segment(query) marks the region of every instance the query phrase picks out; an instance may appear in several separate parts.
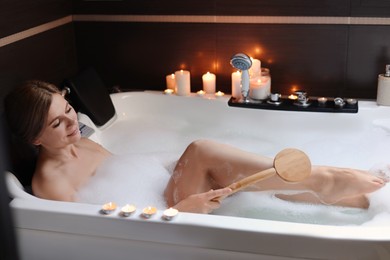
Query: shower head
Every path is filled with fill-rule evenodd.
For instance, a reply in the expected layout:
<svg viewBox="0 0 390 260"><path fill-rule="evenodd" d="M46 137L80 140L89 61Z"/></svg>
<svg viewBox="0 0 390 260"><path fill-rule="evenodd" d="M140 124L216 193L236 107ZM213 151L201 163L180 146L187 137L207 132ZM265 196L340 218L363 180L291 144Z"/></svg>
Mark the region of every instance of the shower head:
<svg viewBox="0 0 390 260"><path fill-rule="evenodd" d="M243 102L249 102L248 96L249 94L249 88L250 84L249 79L250 81L249 71L248 71L251 67L252 66L252 62L249 56L243 53L237 53L231 58L230 63L234 68L241 70L241 91L243 98Z"/></svg>
<svg viewBox="0 0 390 260"><path fill-rule="evenodd" d="M241 70L247 70L252 66L252 62L249 56L243 53L237 53L231 58L230 63L234 68Z"/></svg>

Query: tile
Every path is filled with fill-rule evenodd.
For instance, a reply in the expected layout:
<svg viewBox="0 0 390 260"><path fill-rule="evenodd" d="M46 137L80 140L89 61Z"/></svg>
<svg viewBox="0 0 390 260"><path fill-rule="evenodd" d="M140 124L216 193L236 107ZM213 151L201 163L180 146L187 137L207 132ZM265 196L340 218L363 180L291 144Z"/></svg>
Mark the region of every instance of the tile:
<svg viewBox="0 0 390 260"><path fill-rule="evenodd" d="M213 71L216 49L216 38L215 25L205 24L174 24L138 23L76 23L76 34L79 62L80 66L94 65L98 71L102 73L102 77L108 85L120 84L124 88L151 89L163 89L165 85L165 76L179 69L186 69L191 71L191 83L193 91L201 89L201 75L209 70Z"/></svg>
<svg viewBox="0 0 390 260"><path fill-rule="evenodd" d="M312 95L330 96L338 94L338 90L344 83L344 77L347 37L346 38L347 26L334 26L324 25L320 26L308 25L219 25L218 30L218 39L217 48L221 74L223 74L223 82L226 87L229 83L230 72L234 71L229 64L230 57L237 52L244 52L262 61L262 67L270 68L272 81L272 91L282 93L289 93L294 89L303 89Z"/></svg>
<svg viewBox="0 0 390 260"><path fill-rule="evenodd" d="M356 17L390 17L390 1L386 0L351 0L351 16Z"/></svg>
<svg viewBox="0 0 390 260"><path fill-rule="evenodd" d="M166 15L170 14L181 15L215 15L215 0L188 0L184 1L180 0L158 1L143 0L109 1L88 1L78 0L74 2L74 14L124 14L128 15L133 14Z"/></svg>
<svg viewBox="0 0 390 260"><path fill-rule="evenodd" d="M349 30L348 60L346 76L347 78L347 87L344 91L350 95L358 94L360 97L371 98L376 98L377 80L379 74L384 72L386 64L390 64L390 48L389 44L390 40L390 27L386 26L363 26L351 26Z"/></svg>
<svg viewBox="0 0 390 260"><path fill-rule="evenodd" d="M36 0L32 1L12 0L3 0L0 5L0 38L6 36L31 28L35 26L68 16L72 13L72 8L71 1L65 0Z"/></svg>
<svg viewBox="0 0 390 260"><path fill-rule="evenodd" d="M276 16L349 16L350 4L350 0L325 0L321 1L301 0L260 0L243 0L239 1L233 0L216 0L216 7L217 15L253 15Z"/></svg>

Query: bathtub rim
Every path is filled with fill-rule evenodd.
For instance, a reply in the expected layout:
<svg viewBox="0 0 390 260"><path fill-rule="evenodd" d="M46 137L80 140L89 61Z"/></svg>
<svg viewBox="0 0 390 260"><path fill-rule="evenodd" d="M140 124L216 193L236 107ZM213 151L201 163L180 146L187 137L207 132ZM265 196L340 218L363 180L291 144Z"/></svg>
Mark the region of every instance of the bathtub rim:
<svg viewBox="0 0 390 260"><path fill-rule="evenodd" d="M118 210L113 214L107 216L98 213L102 205L73 202L54 201L39 198L25 192L12 173L7 173L7 186L10 187L10 194L13 198L10 205L13 210L21 211L42 212L46 214L50 212L62 214L71 214L75 216L81 216L114 219L120 219L126 221L163 223L170 224L178 224L186 226L193 226L239 231L254 232L283 235L291 235L299 237L306 237L326 239L336 239L358 241L390 241L390 226L361 226L356 225L346 226L326 225L302 223L279 221L247 218L239 217L208 214L201 214L182 212L171 222L164 221L161 217L164 209L159 209L158 214L152 218L147 220L139 217L140 209L137 209L136 215L126 218L121 217L117 214ZM65 229L60 232L68 232ZM14 182L13 186L10 182ZM74 230L77 232L81 230Z"/></svg>
<svg viewBox="0 0 390 260"><path fill-rule="evenodd" d="M215 229L221 229L233 231L254 232L302 237L359 241L390 241L390 227L366 226L339 226L323 225L277 221L217 215L180 212L178 216L171 221L166 221L161 218L164 209L158 209L158 213L150 219L145 219L140 216L140 208L133 216L126 218L119 216L119 210L110 215L104 215L99 212L101 205L72 202L53 201L42 199L29 200L16 198L11 201L10 206L15 210L43 212L50 215L50 212L75 216L82 216L96 218L134 222L151 223L161 223L165 225L177 224L186 226L203 227ZM69 232L69 227L63 230L59 226L58 231ZM74 233L80 232L79 226L78 229L73 230ZM111 234L114 237L118 234ZM320 229L321 232L314 231ZM17 221L16 226L19 226Z"/></svg>

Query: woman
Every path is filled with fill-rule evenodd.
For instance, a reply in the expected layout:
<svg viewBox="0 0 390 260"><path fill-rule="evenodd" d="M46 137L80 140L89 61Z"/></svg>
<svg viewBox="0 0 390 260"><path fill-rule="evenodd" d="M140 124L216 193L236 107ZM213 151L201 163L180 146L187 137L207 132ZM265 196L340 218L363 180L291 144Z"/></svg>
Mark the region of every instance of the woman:
<svg viewBox="0 0 390 260"><path fill-rule="evenodd" d="M102 163L111 153L98 144L86 138L81 138L78 127L77 114L54 85L40 81L29 81L10 93L5 100L5 109L8 122L13 133L29 143L39 147L39 155L32 183L33 195L47 199L67 201L73 201L79 188L86 184ZM208 213L219 207L221 203L214 199L221 196L228 196L232 191L228 188L223 188L240 179L265 169L272 167L273 159L240 150L227 145L205 140L199 140L190 144L178 161L164 194L168 206L176 208L181 211L204 213ZM311 176L300 183L286 183L276 176L272 177L252 186L251 190L302 190L302 193L295 195L278 195L282 199L365 208L369 207L366 194L374 191L385 185L386 181L359 170L322 166L313 166Z"/></svg>

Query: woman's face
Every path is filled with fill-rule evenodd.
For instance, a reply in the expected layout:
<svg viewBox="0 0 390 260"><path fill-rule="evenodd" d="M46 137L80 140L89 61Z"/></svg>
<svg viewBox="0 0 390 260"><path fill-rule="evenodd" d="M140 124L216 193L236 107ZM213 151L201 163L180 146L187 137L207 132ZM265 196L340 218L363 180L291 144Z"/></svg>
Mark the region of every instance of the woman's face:
<svg viewBox="0 0 390 260"><path fill-rule="evenodd" d="M59 148L64 147L69 144L72 144L78 141L81 137L80 133L77 119L77 115L72 106L59 94L53 94L52 99L51 105L49 109L46 125L45 125L41 134L33 144L40 145L46 147L50 147Z"/></svg>

